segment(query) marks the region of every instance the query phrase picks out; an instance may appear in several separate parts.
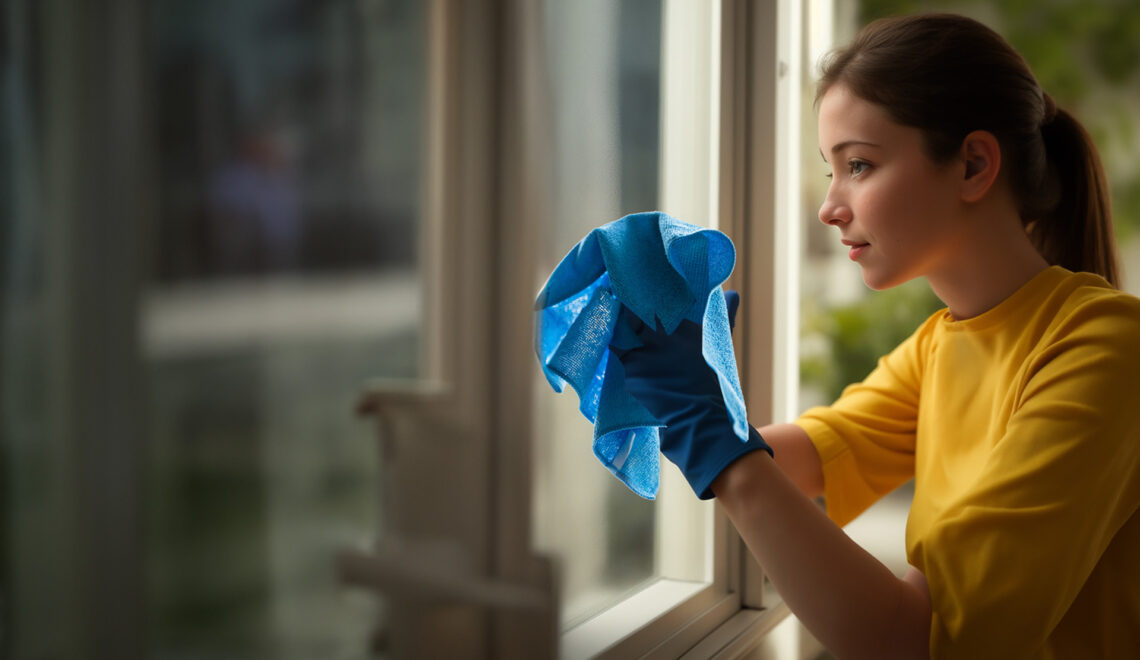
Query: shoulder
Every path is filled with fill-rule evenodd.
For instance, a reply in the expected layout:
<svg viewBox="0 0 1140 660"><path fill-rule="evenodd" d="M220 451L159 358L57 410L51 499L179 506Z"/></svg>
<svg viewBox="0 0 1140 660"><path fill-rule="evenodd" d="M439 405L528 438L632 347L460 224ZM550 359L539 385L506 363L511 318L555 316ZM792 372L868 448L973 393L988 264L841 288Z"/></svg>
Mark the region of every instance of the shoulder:
<svg viewBox="0 0 1140 660"><path fill-rule="evenodd" d="M1080 403L1102 411L1115 410L1117 416L1135 421L1138 410L1133 401L1133 384L1140 369L1140 298L1113 288L1096 275L1075 272L1066 279L1042 305L1037 315L1040 332L1031 340L1034 344L1025 363L1023 401L1047 393L1070 406Z"/></svg>
<svg viewBox="0 0 1140 660"><path fill-rule="evenodd" d="M1087 273L1073 273L1057 288L1051 307L1055 307L1048 333L1053 341L1061 341L1068 337L1082 336L1103 344L1140 349L1140 298L1112 287L1100 277Z"/></svg>

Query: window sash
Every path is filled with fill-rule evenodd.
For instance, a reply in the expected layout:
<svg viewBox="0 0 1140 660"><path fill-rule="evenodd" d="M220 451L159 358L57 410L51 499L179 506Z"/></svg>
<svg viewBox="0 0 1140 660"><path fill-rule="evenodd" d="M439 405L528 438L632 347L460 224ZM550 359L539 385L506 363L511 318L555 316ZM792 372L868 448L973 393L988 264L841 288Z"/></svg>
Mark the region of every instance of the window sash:
<svg viewBox="0 0 1140 660"><path fill-rule="evenodd" d="M737 352L751 419L756 423L790 420L797 397L799 216L798 205L802 7L792 0L767 3L729 0L707 3L666 1L663 42L662 209L679 217L705 217L734 240L741 258L727 287L739 289L748 304L742 311L746 332L738 335ZM738 653L754 647L788 612L722 512L716 508L712 535L714 576L708 587L663 579L561 636L563 657L626 657L648 653L660 657L676 657L699 644L703 654L714 649ZM663 470L662 490L687 487L674 469ZM668 538L668 516L662 516L658 526ZM690 180L703 177L707 187Z"/></svg>
<svg viewBox="0 0 1140 660"><path fill-rule="evenodd" d="M473 499L462 507L488 525L478 534L468 520L442 520L423 526L441 530L453 524L470 532L457 538L494 582L528 586L548 595L547 607L486 609L488 625L468 628L473 647L491 648L494 658L530 657L552 639L567 658L580 655L676 657L696 648L746 651L787 614L723 513L715 509L711 522L712 572L695 581L664 578L562 636L557 633L556 581L548 563L531 550L531 458L534 436L533 385L537 376L530 349L538 224L532 221L544 208L545 89L541 79L540 4L521 0L433 1L431 15L429 181L423 269L429 296L426 305L428 375L446 384L442 403L423 402L412 435L423 436L424 447L401 442L401 453L438 451L427 445L433 424L470 428L467 469L479 472L461 486ZM793 0L757 4L748 0L667 0L664 47L692 57L692 43L681 51L678 40L695 37L693 21L704 21L705 80L683 77L684 66L667 64L672 51L665 53L663 96L676 92L693 97L694 131L666 133L661 190L682 190L669 182L693 176L693 154L699 152L701 185L685 187L687 198L664 197L663 209L681 217L704 215L735 241L741 257L728 286L740 290L745 301L737 351L751 419L758 425L780 417L777 393L794 401L787 389L789 350L795 295L779 293L789 286L790 231L775 222L795 194L778 196L785 159L796 141L777 140L796 105L782 110L778 104L800 96L788 92L787 63L799 61L795 42L779 36L798 27L799 11ZM411 501L421 480L410 476L393 485L387 501ZM666 469L662 488L687 487ZM401 623L423 630L428 619ZM705 84L704 104L701 93L685 86Z"/></svg>

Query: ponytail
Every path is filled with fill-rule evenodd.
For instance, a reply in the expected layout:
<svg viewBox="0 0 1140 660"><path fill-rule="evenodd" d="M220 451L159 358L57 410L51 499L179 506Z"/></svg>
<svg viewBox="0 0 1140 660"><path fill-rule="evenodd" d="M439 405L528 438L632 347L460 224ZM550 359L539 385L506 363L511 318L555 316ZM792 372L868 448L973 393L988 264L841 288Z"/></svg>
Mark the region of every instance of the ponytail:
<svg viewBox="0 0 1140 660"><path fill-rule="evenodd" d="M1073 271L1086 271L1099 274L1114 286L1119 287L1119 268L1112 223L1110 197L1101 161L1089 134L1073 116L1057 107L1055 116L1041 127L1050 174L1047 185L1055 187L1060 196L1053 208L1029 225L1029 234L1037 249L1050 264L1059 265Z"/></svg>

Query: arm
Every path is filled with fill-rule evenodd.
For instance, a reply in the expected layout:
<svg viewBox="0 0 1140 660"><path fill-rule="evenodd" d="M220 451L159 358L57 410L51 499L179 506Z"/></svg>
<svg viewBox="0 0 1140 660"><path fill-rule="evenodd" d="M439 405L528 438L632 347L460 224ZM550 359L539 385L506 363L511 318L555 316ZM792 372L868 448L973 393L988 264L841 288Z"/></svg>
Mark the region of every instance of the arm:
<svg viewBox="0 0 1140 660"><path fill-rule="evenodd" d="M773 449L776 464L808 498L820 497L824 490L822 462L819 455L806 432L800 427L794 424L772 424L757 430Z"/></svg>
<svg viewBox="0 0 1140 660"><path fill-rule="evenodd" d="M718 498L749 547L784 595L790 607L827 646L843 657L927 657L932 602L912 580L902 581L856 544L810 499L824 493L823 462L807 432L795 425L768 425L743 444L734 436L715 373L703 363L699 329L683 323L673 334L643 326L638 336L643 346L617 353L623 365L628 390L665 424L661 432L661 451L681 469L698 496ZM904 420L895 425L900 447L883 447L880 452L910 466L914 452L907 451L907 439L913 439L912 424ZM897 417L904 417L914 408L896 396L890 402L903 410ZM775 462L765 451L770 445L777 455ZM859 505L847 502L844 511L854 511ZM862 484L868 492L884 484Z"/></svg>
<svg viewBox="0 0 1140 660"><path fill-rule="evenodd" d="M853 541L808 498L797 483L764 452L751 452L729 466L713 483L713 491L744 540L792 610L822 643L842 658L928 658L932 604L922 575L914 570L901 580ZM778 430L776 436L795 446L796 432Z"/></svg>

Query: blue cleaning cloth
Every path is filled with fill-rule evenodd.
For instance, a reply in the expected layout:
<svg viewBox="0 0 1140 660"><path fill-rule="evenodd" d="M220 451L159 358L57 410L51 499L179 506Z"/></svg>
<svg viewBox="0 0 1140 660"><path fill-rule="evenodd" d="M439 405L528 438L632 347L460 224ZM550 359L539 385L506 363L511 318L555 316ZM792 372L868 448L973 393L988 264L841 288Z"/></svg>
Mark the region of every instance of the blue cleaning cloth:
<svg viewBox="0 0 1140 660"><path fill-rule="evenodd" d="M735 250L729 238L721 232L688 224L659 211L629 215L591 231L558 264L537 298L535 348L547 381L559 393L568 382L578 394L580 412L594 424L593 450L597 458L630 489L644 498L654 499L659 483L659 427L664 425L625 390L623 366L609 348L630 349L641 345L630 324L629 313L652 327L660 327L671 334L685 318L702 326L703 358L716 373L735 434L743 441L748 441L747 416L732 345L726 302L721 287L735 265Z"/></svg>

